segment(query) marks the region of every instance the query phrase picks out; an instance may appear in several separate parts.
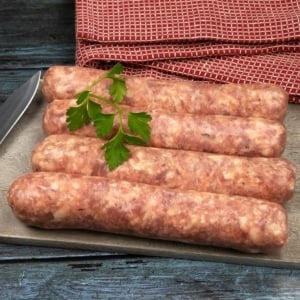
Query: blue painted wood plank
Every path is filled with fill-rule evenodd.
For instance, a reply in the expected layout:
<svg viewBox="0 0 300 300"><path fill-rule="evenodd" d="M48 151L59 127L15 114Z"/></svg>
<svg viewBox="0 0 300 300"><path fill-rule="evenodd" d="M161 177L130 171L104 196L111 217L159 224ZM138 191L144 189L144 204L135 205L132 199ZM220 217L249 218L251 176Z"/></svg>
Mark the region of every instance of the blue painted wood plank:
<svg viewBox="0 0 300 300"><path fill-rule="evenodd" d="M184 260L149 258L123 258L105 259L79 260L48 262L42 261L27 263L2 264L1 269L0 282L0 290L2 298L15 299L170 299L273 299L300 299L300 270L268 269L218 263L212 263Z"/></svg>
<svg viewBox="0 0 300 300"><path fill-rule="evenodd" d="M74 63L75 41L75 2L70 0L58 1L25 1L17 0L15 1L2 1L0 8L0 69L32 68L37 67L46 67L52 64L69 64Z"/></svg>

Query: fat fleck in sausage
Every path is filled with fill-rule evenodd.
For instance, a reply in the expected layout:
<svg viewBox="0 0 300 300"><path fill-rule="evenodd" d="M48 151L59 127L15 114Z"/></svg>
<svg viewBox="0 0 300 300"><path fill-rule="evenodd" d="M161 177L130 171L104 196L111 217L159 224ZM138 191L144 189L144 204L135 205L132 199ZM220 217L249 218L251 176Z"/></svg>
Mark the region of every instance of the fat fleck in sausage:
<svg viewBox="0 0 300 300"><path fill-rule="evenodd" d="M102 176L109 178L165 186L170 188L193 189L204 192L209 192L247 196L283 203L292 197L295 185L295 168L290 162L282 158L242 157L211 154L201 152L163 149L158 148L130 146L131 158L112 172L109 171L101 148L105 141L95 138L81 137L72 135L64 134L60 135L50 135L36 145L32 155L32 166L35 171L44 171L74 173L85 175Z"/></svg>
<svg viewBox="0 0 300 300"><path fill-rule="evenodd" d="M278 248L284 245L287 239L287 219L285 209L279 204L259 199L208 193L202 193L190 190L169 189L156 186L124 181L117 181L94 176L85 176L63 173L54 173L34 172L22 176L15 180L8 191L8 201L15 215L22 221L29 225L48 229L63 228L83 229L151 238L163 239L205 245L211 245L236 249L249 252L263 252Z"/></svg>
<svg viewBox="0 0 300 300"><path fill-rule="evenodd" d="M179 114L172 114L164 112L154 112L150 112L152 119L150 124L151 128L151 135L150 146L156 147L180 149L234 155L276 157L280 156L284 150L286 141L286 131L284 125L277 121L260 118L246 118L229 116L211 115ZM43 121L43 126L47 134L71 133L67 128L66 119L66 111L71 106L76 106L75 100L56 100L47 105ZM96 133L93 126L85 126L85 127L72 133L79 135L83 135L95 137Z"/></svg>
<svg viewBox="0 0 300 300"><path fill-rule="evenodd" d="M286 113L288 101L288 94L280 87L268 84L206 84L194 81L172 80L160 80L147 78L127 77L126 80L128 89L124 104L132 106L140 107L147 111L157 110L161 110L169 112L183 112L199 114L212 114L229 115L245 117L259 117L277 120L283 120ZM50 102L56 99L68 99L73 98L75 94L83 90L97 78L104 73L104 71L95 69L75 66L52 66L45 72L43 83L43 93L46 100ZM95 92L108 97L107 90L110 80L104 81L95 88Z"/></svg>

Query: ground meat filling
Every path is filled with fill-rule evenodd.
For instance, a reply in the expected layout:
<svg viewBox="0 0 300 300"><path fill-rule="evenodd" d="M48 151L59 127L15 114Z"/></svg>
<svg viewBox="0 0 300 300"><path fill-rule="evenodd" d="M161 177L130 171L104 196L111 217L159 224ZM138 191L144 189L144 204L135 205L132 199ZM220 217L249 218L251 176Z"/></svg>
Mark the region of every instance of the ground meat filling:
<svg viewBox="0 0 300 300"><path fill-rule="evenodd" d="M30 225L45 228L67 228L84 229L145 237L171 240L204 245L211 245L231 248L249 252L262 252L280 247L287 241L287 222L285 210L279 204L253 198L209 193L202 193L190 190L168 189L157 186L121 181L110 180L102 177L74 175L75 174L35 172L19 177L12 185L8 193L8 201L14 212L22 221Z"/></svg>

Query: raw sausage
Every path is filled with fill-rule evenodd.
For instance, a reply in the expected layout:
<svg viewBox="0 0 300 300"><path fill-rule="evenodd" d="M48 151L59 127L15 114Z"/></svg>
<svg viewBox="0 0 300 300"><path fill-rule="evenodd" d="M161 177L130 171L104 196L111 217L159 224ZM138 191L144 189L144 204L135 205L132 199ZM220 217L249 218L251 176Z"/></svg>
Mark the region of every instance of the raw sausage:
<svg viewBox="0 0 300 300"><path fill-rule="evenodd" d="M229 115L245 117L259 117L277 120L283 120L286 113L288 101L288 95L281 87L268 84L206 84L194 81L182 80L162 80L146 78L126 77L127 89L127 94L123 104L140 107L147 111L157 110L161 110L169 112L183 112L199 114L214 114ZM103 70L73 66L52 66L46 71L43 81L43 92L45 99L49 102L55 99L64 99L73 98L75 94L83 90L96 79L100 76L104 74ZM104 81L95 88L95 92L101 95L108 97L107 92L110 80Z"/></svg>
<svg viewBox="0 0 300 300"><path fill-rule="evenodd" d="M148 147L129 146L131 154L131 158L112 172L108 170L101 147L105 142L97 138L80 137L73 135L61 134L63 135L50 135L36 145L32 155L32 166L35 171L45 171L75 173L85 175L102 176L113 179L124 180L164 186L171 188L192 189L204 192L212 192L224 194L230 194L254 197L282 203L290 199L293 195L295 184L295 168L290 162L282 158L268 158L256 157L252 158L211 154L201 152L163 149Z"/></svg>
<svg viewBox="0 0 300 300"><path fill-rule="evenodd" d="M284 125L277 121L259 118L246 118L229 116L213 115L177 114L172 114L164 112L154 112L150 112L152 118L151 125L151 135L150 146L156 147L180 149L234 155L276 157L280 156L284 150L286 141L286 131ZM71 106L76 106L75 100L56 100L47 105L44 116L43 123L44 130L48 134L70 133L67 127L66 120L66 111ZM85 127L72 133L79 135L83 135L95 137L96 133L93 126L85 126Z"/></svg>
<svg viewBox="0 0 300 300"><path fill-rule="evenodd" d="M108 179L102 177L57 173L34 172L21 176L13 182L8 192L8 201L15 215L22 221L29 225L48 229L61 228L83 229L143 237L178 241L188 243L226 247L248 252L264 252L279 248L287 242L287 217L284 208L279 204L259 199L200 192L189 190L169 189L151 185Z"/></svg>

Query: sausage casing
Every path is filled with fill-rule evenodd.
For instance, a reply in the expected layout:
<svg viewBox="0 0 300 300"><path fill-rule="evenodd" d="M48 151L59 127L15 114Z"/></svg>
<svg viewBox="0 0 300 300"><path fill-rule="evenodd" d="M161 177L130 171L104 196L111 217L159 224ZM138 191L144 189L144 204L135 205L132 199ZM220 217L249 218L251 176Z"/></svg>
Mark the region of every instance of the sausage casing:
<svg viewBox="0 0 300 300"><path fill-rule="evenodd" d="M101 148L105 141L98 138L81 137L73 135L61 134L63 135L50 135L37 144L32 154L32 165L34 170L42 171L76 173L84 175L101 176L113 179L130 181L165 186L170 188L193 189L204 192L210 192L254 197L282 203L290 199L294 193L295 183L295 168L290 162L282 158L243 157L212 154L200 152L166 149L147 147L129 146L131 155L130 159L113 171L109 171Z"/></svg>
<svg viewBox="0 0 300 300"><path fill-rule="evenodd" d="M151 129L151 137L149 145L155 147L179 149L234 155L276 157L280 156L284 150L286 142L286 130L283 124L277 121L260 118L247 118L217 115L174 114L150 111L152 119L150 123ZM76 106L75 100L56 100L47 105L43 120L43 126L45 131L48 135L53 134L70 133L67 127L66 118L66 111L71 106ZM95 137L96 133L93 126L86 126L74 132L74 134Z"/></svg>
<svg viewBox="0 0 300 300"><path fill-rule="evenodd" d="M162 187L124 181L116 181L102 177L57 173L34 172L21 176L13 182L8 192L8 201L14 213L20 220L29 225L45 228L64 228L83 229L145 237L232 248L249 252L264 252L279 248L285 244L287 239L287 219L285 210L279 204L253 198L199 192L190 190L168 189Z"/></svg>
<svg viewBox="0 0 300 300"><path fill-rule="evenodd" d="M123 104L140 107L147 111L160 110L171 112L183 112L199 114L214 114L229 115L245 117L259 117L277 120L283 120L286 113L288 101L288 95L281 87L268 84L206 84L194 81L182 80L161 80L139 77L126 77L127 89L127 94ZM46 71L43 81L43 93L46 100L50 102L56 99L64 99L73 98L76 94L84 89L100 76L104 74L104 71L91 68L87 68L75 66L52 66ZM95 87L95 92L101 95L108 97L107 91L110 81L105 80Z"/></svg>

